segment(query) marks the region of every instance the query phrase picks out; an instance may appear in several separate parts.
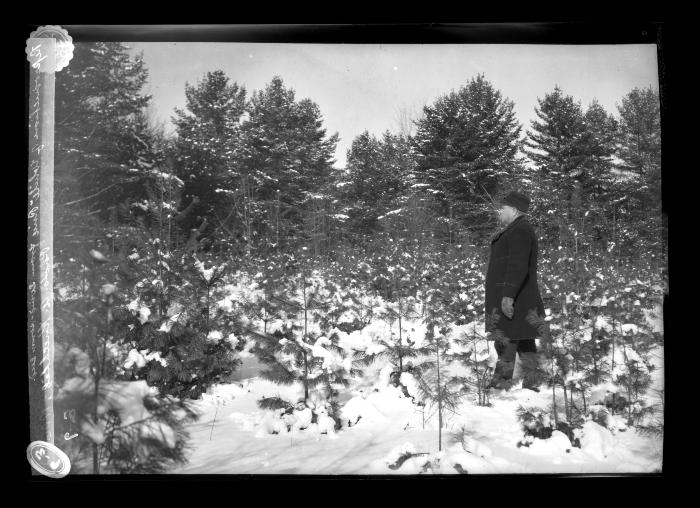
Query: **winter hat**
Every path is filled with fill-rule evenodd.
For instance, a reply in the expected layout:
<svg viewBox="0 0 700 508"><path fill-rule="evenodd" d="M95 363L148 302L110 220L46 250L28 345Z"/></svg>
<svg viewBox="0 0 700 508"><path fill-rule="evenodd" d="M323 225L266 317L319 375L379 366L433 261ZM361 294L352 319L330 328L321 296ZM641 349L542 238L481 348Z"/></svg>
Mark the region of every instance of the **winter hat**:
<svg viewBox="0 0 700 508"><path fill-rule="evenodd" d="M522 212L527 212L530 203L530 199L526 196L516 191L512 191L507 194L501 199L501 203L504 204L515 207L517 209Z"/></svg>

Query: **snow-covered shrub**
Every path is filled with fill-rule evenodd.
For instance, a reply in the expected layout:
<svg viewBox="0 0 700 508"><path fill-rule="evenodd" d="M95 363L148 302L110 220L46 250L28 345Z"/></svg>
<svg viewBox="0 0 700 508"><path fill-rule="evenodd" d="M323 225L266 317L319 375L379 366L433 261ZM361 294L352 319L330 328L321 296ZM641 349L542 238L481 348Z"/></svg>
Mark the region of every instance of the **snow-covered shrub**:
<svg viewBox="0 0 700 508"><path fill-rule="evenodd" d="M527 408L520 405L516 411L517 417L522 426L523 430L526 434L537 438L544 439L551 437L552 431L555 430L555 423L554 419L549 413L538 408Z"/></svg>
<svg viewBox="0 0 700 508"><path fill-rule="evenodd" d="M384 458L383 461L390 470L397 470L401 468L410 469L408 472L421 472L425 472L430 466L430 459L427 457L428 453L424 452L416 452L415 448L412 443L408 442L393 448ZM408 460L409 464L406 464Z"/></svg>
<svg viewBox="0 0 700 508"><path fill-rule="evenodd" d="M270 434L278 434L287 432L287 424L283 418L284 412L284 408L280 408L266 411L258 427L258 430L255 435L257 437L261 437Z"/></svg>
<svg viewBox="0 0 700 508"><path fill-rule="evenodd" d="M158 432L144 433L132 425L126 433L121 416L107 411L96 414L102 387L121 381L143 381L158 391L147 402L154 408L154 418L163 421L189 409L187 400L196 399L212 384L227 378L238 364L235 347L243 348L245 344L236 338L242 336L238 316L215 308L214 300L229 267L213 255L197 251L183 241L177 219L181 182L161 170L142 173L147 196L144 207L132 207L128 200L117 208L115 220L102 228L104 236L96 245L84 245L86 255L81 277L73 281L57 279L58 287L72 286L74 290L61 292L56 302L56 341L59 351L83 351L83 355L73 355L66 361L61 360L56 379L60 386L69 379L72 373L61 369L74 364L84 383L94 383L94 391L71 390L70 397L77 420L92 421L92 429L103 429L79 435L76 442L92 447L94 473L106 467L122 467L129 470L153 468L158 471L156 453L150 454L150 462L136 464L122 453L142 446L147 449L144 439L152 441ZM179 457L163 449L161 454L163 465L174 464L168 459ZM185 437L177 432L177 444Z"/></svg>
<svg viewBox="0 0 700 508"><path fill-rule="evenodd" d="M304 402L302 398L294 405L278 397L269 397L258 400L258 406L265 410L265 415L259 425L257 436L262 436L266 434L276 434L303 431L310 431L334 436L340 425L332 413L338 410L322 400Z"/></svg>
<svg viewBox="0 0 700 508"><path fill-rule="evenodd" d="M576 433L576 429L581 427L578 425L570 425L567 421L555 420L553 413L545 411L539 408L531 407L525 407L521 405L516 409L516 414L519 421L525 434L524 439L518 442L518 447L523 446L529 447L533 443L533 438L542 439L548 439L552 437L553 433L558 432L566 436L569 440L571 445L576 446L580 445L577 439Z"/></svg>
<svg viewBox="0 0 700 508"><path fill-rule="evenodd" d="M547 299L547 321L552 339L550 347L545 349L550 367L550 386L559 387L564 391L564 410L566 420L570 422L586 417L590 405L601 402L613 413L626 412L629 424L644 418L646 392L650 385L653 367L648 360L649 352L663 343L663 337L656 321L650 319L648 310L658 307L663 294L662 274L651 269L645 260L616 261L604 252L575 253L563 248L551 250L546 245L542 254L542 285L546 294L559 297ZM600 398L599 387L608 382L615 388Z"/></svg>
<svg viewBox="0 0 700 508"><path fill-rule="evenodd" d="M337 428L340 426L337 420L329 414L329 405L321 405L314 410L317 420L318 429L320 434L334 435ZM337 413L337 409L330 408L333 413Z"/></svg>
<svg viewBox="0 0 700 508"><path fill-rule="evenodd" d="M278 396L272 397L267 397L263 396L257 403L260 408L265 410L269 410L284 409L285 411L294 408L293 404L285 400Z"/></svg>
<svg viewBox="0 0 700 508"><path fill-rule="evenodd" d="M72 412L72 419L57 419L57 431L63 433L77 433L78 437L66 441L64 450L70 455L74 472L90 473L93 469L92 447L87 445L95 443L99 454L107 459L100 466L100 473L151 473L166 472L171 467L185 462L186 458L188 434L184 426L198 417L189 405L184 405L174 398L160 396L157 390L148 386L144 380L134 381L104 381L98 386L97 409L92 408L95 385L91 378L74 377L66 381L57 394L56 401L57 415Z"/></svg>
<svg viewBox="0 0 700 508"><path fill-rule="evenodd" d="M592 405L589 411L589 417L591 421L593 421L614 433L619 432L624 432L629 428L625 418L618 414L612 414L610 410L605 406L601 404Z"/></svg>
<svg viewBox="0 0 700 508"><path fill-rule="evenodd" d="M281 325L268 334L262 334L257 338L255 347L251 350L265 366L260 376L276 383L285 384L300 382L304 388L304 400L308 401L313 391L328 403L328 412L340 427L337 399L340 390L348 386L350 377L361 373L353 365L352 354L340 345L340 335L336 329L328 330L322 318L334 299L334 293L328 290L321 277L317 273L310 277L302 273L290 275L278 285L285 290L284 294L275 298L285 303L282 309L285 319L281 319Z"/></svg>
<svg viewBox="0 0 700 508"><path fill-rule="evenodd" d="M417 325L420 321L416 309L416 299L410 296L406 297L396 293L397 301L393 302L380 299L374 303L373 316L378 321L386 324L389 328L385 334L375 336L370 346L364 349L355 351L354 356L355 363L361 367L388 362L392 367L388 382L398 387L401 385L401 377L404 372L415 368L419 358L428 353L423 344L420 329Z"/></svg>
<svg viewBox="0 0 700 508"><path fill-rule="evenodd" d="M454 414L458 405L468 391L461 377L449 375L449 371L445 370L449 358L446 354L449 343L445 334L448 330L447 326L439 327L435 321L428 321L428 331L425 338L427 344L426 348L432 355L430 359L421 363L421 369L416 371L418 384L418 398L424 405L424 410L435 408L438 418L438 449L442 451L442 429L450 413Z"/></svg>
<svg viewBox="0 0 700 508"><path fill-rule="evenodd" d="M134 268L136 277L130 279L133 289L125 291L124 299L127 303L115 308L115 324L123 341L138 349L160 354L144 365L140 362L125 363L126 370L137 379L144 378L167 394L182 398L198 399L211 384L226 380L240 363L236 353L246 345L237 339L245 334L239 315L214 305L227 265L203 261L194 256L166 252L161 254L159 259L168 259L167 266L149 266L146 260L150 257L143 257ZM156 272L158 285L147 276L150 272Z"/></svg>
<svg viewBox="0 0 700 508"><path fill-rule="evenodd" d="M479 327L477 322L473 322L460 328L460 332L452 340L452 344L447 354L452 361L456 361L469 369L467 375L459 378L464 386L476 393L478 405L489 406L489 386L493 377L494 370L497 359L497 354L494 347L487 339L483 326Z"/></svg>

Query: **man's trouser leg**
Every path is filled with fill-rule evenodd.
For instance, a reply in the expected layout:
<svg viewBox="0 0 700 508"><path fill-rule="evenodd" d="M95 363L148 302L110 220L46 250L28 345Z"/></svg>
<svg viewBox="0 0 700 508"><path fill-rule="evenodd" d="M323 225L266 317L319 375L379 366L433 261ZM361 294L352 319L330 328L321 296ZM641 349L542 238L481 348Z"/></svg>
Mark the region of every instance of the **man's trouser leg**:
<svg viewBox="0 0 700 508"><path fill-rule="evenodd" d="M496 341L495 346L498 357L497 363L495 368L491 385L496 386L505 382L509 382L512 378L518 346L517 342L506 339L503 341Z"/></svg>
<svg viewBox="0 0 700 508"><path fill-rule="evenodd" d="M520 359L523 384L523 388L530 389L537 389L542 383L541 362L542 358L541 354L537 351L536 345L534 339L532 341L528 340L519 341L518 348L518 355Z"/></svg>

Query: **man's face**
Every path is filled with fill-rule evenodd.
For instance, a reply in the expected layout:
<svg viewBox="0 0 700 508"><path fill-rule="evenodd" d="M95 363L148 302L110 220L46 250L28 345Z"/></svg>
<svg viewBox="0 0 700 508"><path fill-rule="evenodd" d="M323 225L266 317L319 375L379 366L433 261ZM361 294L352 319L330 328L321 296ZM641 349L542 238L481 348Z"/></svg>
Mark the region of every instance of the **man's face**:
<svg viewBox="0 0 700 508"><path fill-rule="evenodd" d="M501 223L505 224L509 224L515 216L516 212L515 208L509 205L504 205L499 206L501 207L498 210L498 219Z"/></svg>

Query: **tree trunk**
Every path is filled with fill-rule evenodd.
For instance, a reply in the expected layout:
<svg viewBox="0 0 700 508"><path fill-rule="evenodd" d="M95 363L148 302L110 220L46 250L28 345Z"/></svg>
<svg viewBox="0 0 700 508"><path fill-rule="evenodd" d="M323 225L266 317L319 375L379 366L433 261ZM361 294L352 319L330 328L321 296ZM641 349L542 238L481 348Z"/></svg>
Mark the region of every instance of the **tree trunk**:
<svg viewBox="0 0 700 508"><path fill-rule="evenodd" d="M306 288L306 280L305 275L302 278L303 287L304 315L304 330L303 341L306 345L307 333L307 311ZM305 399L305 403L308 398L308 363L307 352L304 344L304 379Z"/></svg>
<svg viewBox="0 0 700 508"><path fill-rule="evenodd" d="M307 352L304 348L303 358L304 357L304 391L304 401L306 402L308 399L308 363Z"/></svg>
<svg viewBox="0 0 700 508"><path fill-rule="evenodd" d="M280 201L279 197L280 195L280 191L281 190L277 189L276 194L276 215L275 213L276 220L276 242L275 240L276 248L277 252L279 252L279 223L280 205Z"/></svg>
<svg viewBox="0 0 700 508"><path fill-rule="evenodd" d="M611 362L610 381L614 383L615 382L614 378L615 362L615 315L613 312L613 331L611 335L611 339L612 353ZM613 402L613 406L611 409L611 414L615 415L615 409L616 393L613 393L612 396Z"/></svg>
<svg viewBox="0 0 700 508"><path fill-rule="evenodd" d="M573 418L573 412L574 406L573 401L575 388L572 384L570 391L570 398L569 405L570 415L569 419L570 423Z"/></svg>
<svg viewBox="0 0 700 508"><path fill-rule="evenodd" d="M476 349L476 344L474 341L474 349L473 347L474 359L475 371L477 379L477 393L478 397L479 405L483 405L482 400L482 390L481 392L482 384L482 379L480 378L480 374L478 368L478 359Z"/></svg>
<svg viewBox="0 0 700 508"><path fill-rule="evenodd" d="M206 323L206 328L207 334L209 333L210 321L210 287L208 281L207 284L207 296Z"/></svg>
<svg viewBox="0 0 700 508"><path fill-rule="evenodd" d="M553 356L551 359L552 372L552 376L551 380L552 384L552 403L553 411L555 422L555 427L558 427L558 420L556 400L556 384L554 358Z"/></svg>
<svg viewBox="0 0 700 508"><path fill-rule="evenodd" d="M436 346L437 353L436 357L437 361L437 382L438 404L439 430L439 451L441 451L442 437L442 399L441 384L440 361L440 350L439 346L440 344L439 339L440 338L436 337Z"/></svg>
<svg viewBox="0 0 700 508"><path fill-rule="evenodd" d="M401 304L401 297L397 289L399 309L398 315L399 337L399 347L398 351L399 365L399 376L403 372L402 353L402 335Z"/></svg>
<svg viewBox="0 0 700 508"><path fill-rule="evenodd" d="M617 244L616 218L616 211L617 205L614 205L613 210L613 249L619 251ZM619 268L619 261L615 255L615 263Z"/></svg>
<svg viewBox="0 0 700 508"><path fill-rule="evenodd" d="M94 400L93 421L96 426L98 419L99 385L100 380L98 376L96 376L94 386ZM99 444L92 442L93 468L93 474L100 474L99 459Z"/></svg>
<svg viewBox="0 0 700 508"><path fill-rule="evenodd" d="M453 233L452 229L453 221L453 205L450 205L449 210L450 214L449 223L449 245L451 246L453 242L452 241Z"/></svg>

